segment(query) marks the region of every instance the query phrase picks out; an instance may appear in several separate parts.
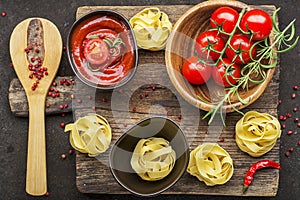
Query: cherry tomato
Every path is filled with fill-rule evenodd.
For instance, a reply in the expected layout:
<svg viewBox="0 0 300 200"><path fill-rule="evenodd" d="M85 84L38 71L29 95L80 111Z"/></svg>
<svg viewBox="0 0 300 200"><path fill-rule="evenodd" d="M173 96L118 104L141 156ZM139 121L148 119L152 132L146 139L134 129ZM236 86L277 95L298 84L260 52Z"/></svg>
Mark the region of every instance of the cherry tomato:
<svg viewBox="0 0 300 200"><path fill-rule="evenodd" d="M250 52L251 47L253 46L253 42L252 42L249 40L247 35L234 35L231 40L230 42L230 46L227 47L225 51L226 54L229 59L238 64L245 64L251 61ZM256 54L256 47L253 47L251 52L252 58L254 58Z"/></svg>
<svg viewBox="0 0 300 200"><path fill-rule="evenodd" d="M218 52L221 52L224 47L225 43L223 39L218 33L218 31L205 31L198 36L196 40L196 50L200 57L205 59L212 60L216 60L219 58L220 54ZM217 52L214 52L212 49L216 50Z"/></svg>
<svg viewBox="0 0 300 200"><path fill-rule="evenodd" d="M192 84L199 85L204 83L209 79L211 75L212 67L205 65L200 62L199 63L199 59L197 56L193 56L191 57L190 57L186 60L185 61L182 68L182 72L187 81L188 81Z"/></svg>
<svg viewBox="0 0 300 200"><path fill-rule="evenodd" d="M255 40L262 40L266 38L270 35L273 26L272 21L272 20L269 14L262 10L256 9L252 9L254 10L247 11L243 17L242 17L240 25L241 29L246 32L250 30L253 34L252 39Z"/></svg>
<svg viewBox="0 0 300 200"><path fill-rule="evenodd" d="M107 61L109 57L109 48L105 42L101 39L97 38L93 39L92 39L87 42L84 47L84 55L88 62L93 65L100 65Z"/></svg>
<svg viewBox="0 0 300 200"><path fill-rule="evenodd" d="M237 22L239 17L239 13L237 11L230 7L220 7L213 12L210 19L210 24L212 28L216 28L217 27L222 26L224 32L229 33L231 33L233 30Z"/></svg>
<svg viewBox="0 0 300 200"><path fill-rule="evenodd" d="M212 76L214 80L217 84L225 87L229 87L237 83L237 81L241 76L241 69L239 65L232 63L229 59L225 58L223 58L223 61L221 60L213 70L212 72Z"/></svg>

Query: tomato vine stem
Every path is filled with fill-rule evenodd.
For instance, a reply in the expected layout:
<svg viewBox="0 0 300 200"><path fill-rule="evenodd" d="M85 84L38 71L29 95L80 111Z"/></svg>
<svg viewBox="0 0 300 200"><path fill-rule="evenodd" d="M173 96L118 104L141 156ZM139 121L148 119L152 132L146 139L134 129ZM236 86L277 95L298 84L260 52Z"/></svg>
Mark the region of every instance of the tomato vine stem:
<svg viewBox="0 0 300 200"><path fill-rule="evenodd" d="M269 38L259 41L254 43L250 50L250 55L251 61L242 67L241 73L241 77L237 79L237 84L224 89L226 93L220 96L220 100L213 102L209 102L209 104L213 105L213 108L204 115L203 119L210 117L208 124L212 123L217 113L219 113L223 124L225 127L226 125L224 117L224 112L226 112L226 107L223 105L232 105L231 97L235 95L242 104L247 104L251 100L250 97L244 99L240 96L239 89L248 90L248 86L249 82L256 84L260 84L264 82L267 76L267 75L264 69L269 69L273 68L277 66L277 54L286 52L292 49L297 45L299 39L298 35L295 39L295 24L294 26L295 19L290 22L281 32L276 21L276 17L280 7L273 12L272 18L274 41L270 44ZM247 32L242 31L239 24L246 10L247 9L242 9L239 15L239 18L232 32L228 34L221 27L217 27L217 30L222 34L228 35L228 39L226 43L223 50L219 52L220 56L215 63L209 63L210 64L216 66L217 63L222 60L224 54L227 47L231 48L230 46L230 42L233 36L236 32L238 30L245 34L252 35L251 31ZM255 46L259 46L256 58L253 58L251 54L252 51ZM243 112L239 110L233 105L233 109L237 112L243 115ZM230 70L226 70L225 77L227 77L226 73L230 73ZM258 80L251 77L254 75L255 78L260 77ZM198 97L199 100L203 101L199 95ZM209 64L207 62L201 61L205 64ZM216 30L215 28L210 30Z"/></svg>

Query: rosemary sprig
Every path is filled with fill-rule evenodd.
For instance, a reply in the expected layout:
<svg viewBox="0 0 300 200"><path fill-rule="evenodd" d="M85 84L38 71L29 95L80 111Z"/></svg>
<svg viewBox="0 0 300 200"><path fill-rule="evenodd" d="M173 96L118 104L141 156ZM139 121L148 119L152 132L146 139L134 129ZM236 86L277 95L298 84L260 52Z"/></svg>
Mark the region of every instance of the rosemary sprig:
<svg viewBox="0 0 300 200"><path fill-rule="evenodd" d="M295 39L295 27L294 25L295 19L286 26L281 32L276 22L276 16L280 8L279 8L274 11L272 18L273 26L273 30L274 40L272 44L269 43L269 39L267 38L261 41L257 41L252 47L249 52L251 52L254 47L257 47L258 51L255 59L250 54L251 58L251 62L243 66L241 72L241 77L237 80L237 84L225 89L226 94L220 95L220 100L213 102L209 103L214 106L211 110L207 112L203 119L210 117L208 124L211 124L217 113L219 113L223 124L225 126L224 112L226 112L223 106L227 104L231 105L231 97L235 95L242 104L247 104L251 99L244 99L240 96L239 92L239 88L242 88L244 90L248 90L248 85L250 82L256 84L260 84L264 82L266 78L266 73L264 69L268 69L276 67L277 63L277 54L286 52L290 50L296 46L300 37L298 35ZM246 9L243 9L240 14L238 21L233 31L229 34L223 31L221 26L216 28L220 33L228 35L228 39L223 50L220 53L220 57L215 63L211 64L215 66L220 61L221 61L227 47L231 48L230 46L230 42L234 34L238 29L244 33L239 26L242 17ZM243 115L243 113L236 108L234 106L233 109ZM224 76L228 76L226 73L230 73L230 70L227 70ZM261 77L261 78L257 80L252 78L254 74L254 78ZM252 32L245 33L251 36ZM211 51L216 51L212 47ZM202 61L206 64L208 62ZM200 100L202 99L198 97Z"/></svg>

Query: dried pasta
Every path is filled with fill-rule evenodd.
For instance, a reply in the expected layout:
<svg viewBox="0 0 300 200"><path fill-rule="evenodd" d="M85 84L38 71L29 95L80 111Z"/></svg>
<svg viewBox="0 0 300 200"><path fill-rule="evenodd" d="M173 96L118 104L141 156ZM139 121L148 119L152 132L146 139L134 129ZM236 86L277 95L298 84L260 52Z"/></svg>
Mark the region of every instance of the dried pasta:
<svg viewBox="0 0 300 200"><path fill-rule="evenodd" d="M108 149L111 142L112 135L111 128L109 124L105 118L99 115L95 114L91 114L84 117L78 119L75 123L67 124L65 128L65 132L70 131L70 143L73 148L83 153L88 153L89 157L94 157L104 152Z"/></svg>
<svg viewBox="0 0 300 200"><path fill-rule="evenodd" d="M153 7L145 8L130 19L130 23L132 27L139 47L145 49L155 51L165 48L168 38L172 29L172 23L170 22L167 13L161 12L159 8Z"/></svg>
<svg viewBox="0 0 300 200"><path fill-rule="evenodd" d="M190 156L190 160L188 165L187 172L194 176L196 176L199 180L204 182L207 186L211 186L224 184L229 181L233 174L234 168L232 159L228 153L221 147L215 143L204 143L200 145L195 149L191 151Z"/></svg>
<svg viewBox="0 0 300 200"><path fill-rule="evenodd" d="M245 152L254 157L258 157L263 155L272 149L276 143L277 139L281 136L281 127L278 119L266 113L261 113L254 111L249 111L237 122L236 127L236 142L240 149Z"/></svg>
<svg viewBox="0 0 300 200"><path fill-rule="evenodd" d="M131 165L133 169L143 180L152 181L160 180L167 176L172 170L175 164L176 158L176 154L170 145L168 141L162 138L151 137L151 138L139 140L134 150L131 160Z"/></svg>

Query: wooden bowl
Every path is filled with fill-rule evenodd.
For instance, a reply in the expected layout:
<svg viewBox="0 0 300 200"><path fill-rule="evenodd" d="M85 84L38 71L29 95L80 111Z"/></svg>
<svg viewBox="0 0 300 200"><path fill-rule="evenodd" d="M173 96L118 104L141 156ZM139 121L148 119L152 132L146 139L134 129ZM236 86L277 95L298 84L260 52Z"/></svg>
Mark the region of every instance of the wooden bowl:
<svg viewBox="0 0 300 200"><path fill-rule="evenodd" d="M173 30L166 48L165 58L167 71L171 81L177 90L183 97L187 101L191 104L203 110L208 111L215 107L209 102L217 102L220 93L226 94L224 88L216 85L213 80L209 80L206 84L200 85L191 85L184 77L181 72L181 69L185 60L189 57L195 55L195 42L198 35L202 32L207 30L210 26L209 20L213 11L222 6L228 6L233 8L240 12L244 8L251 8L247 5L238 1L231 1L221 0L219 1L209 1L203 2L194 6L184 13L175 24ZM230 112L241 109L249 105L259 98L266 88L273 76L275 68L272 68L265 71L267 76L264 82L260 84L249 84L249 90L245 90L239 89L239 93L242 99L243 99L248 103L244 104L240 102L236 95L233 95L230 100L231 104L225 103L223 106L223 111ZM270 42L272 43L273 39L270 35Z"/></svg>

